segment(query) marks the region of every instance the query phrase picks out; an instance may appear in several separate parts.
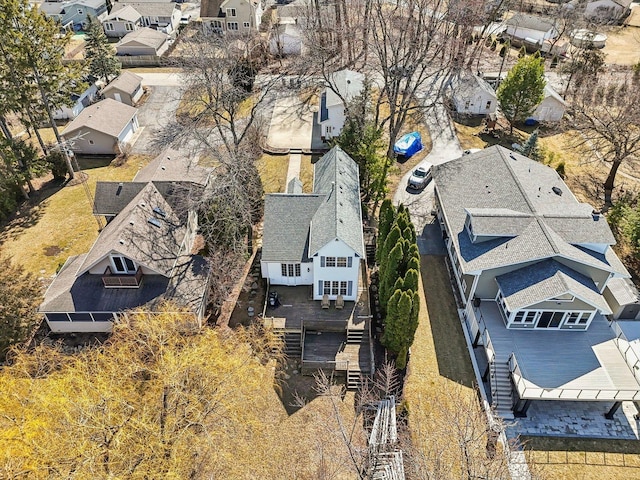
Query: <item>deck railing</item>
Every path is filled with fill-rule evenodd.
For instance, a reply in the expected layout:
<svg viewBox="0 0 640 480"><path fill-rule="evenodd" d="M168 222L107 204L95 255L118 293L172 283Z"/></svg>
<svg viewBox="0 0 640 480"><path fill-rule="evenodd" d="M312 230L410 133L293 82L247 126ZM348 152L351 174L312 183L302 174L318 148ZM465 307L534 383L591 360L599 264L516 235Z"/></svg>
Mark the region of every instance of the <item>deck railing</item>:
<svg viewBox="0 0 640 480"><path fill-rule="evenodd" d="M593 389L585 388L581 389L573 388L554 388L550 389L528 386L524 378L514 353L509 357L509 369L518 394L521 399L570 400L597 401L635 401L640 400L640 391L634 390L604 389Z"/></svg>
<svg viewBox="0 0 640 480"><path fill-rule="evenodd" d="M633 373L637 381L640 382L640 359L635 349L631 347L630 343L617 321L613 320L611 327L615 334L614 342L625 360L625 361Z"/></svg>
<svg viewBox="0 0 640 480"><path fill-rule="evenodd" d="M318 360L303 360L303 367L307 368L320 369L331 369L337 371L343 371L348 372L349 368L349 361L347 360L342 361Z"/></svg>
<svg viewBox="0 0 640 480"><path fill-rule="evenodd" d="M139 266L134 275L128 274L114 274L108 265L103 275L102 280L105 288L139 288L143 275L141 268Z"/></svg>

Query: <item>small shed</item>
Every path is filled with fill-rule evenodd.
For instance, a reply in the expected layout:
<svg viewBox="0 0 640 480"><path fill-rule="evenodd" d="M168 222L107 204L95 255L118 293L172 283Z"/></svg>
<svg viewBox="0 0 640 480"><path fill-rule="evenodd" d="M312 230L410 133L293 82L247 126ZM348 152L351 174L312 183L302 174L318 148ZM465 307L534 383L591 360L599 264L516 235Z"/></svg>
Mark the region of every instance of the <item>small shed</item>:
<svg viewBox="0 0 640 480"><path fill-rule="evenodd" d="M528 14L517 13L507 20L505 24L507 28L505 34L518 42L523 42L527 39L527 42L537 44L548 40L557 38L559 34L553 23L546 18Z"/></svg>
<svg viewBox="0 0 640 480"><path fill-rule="evenodd" d="M93 155L110 155L119 153L124 145L130 142L135 132L138 128L137 109L111 99L106 99L84 109L65 129L62 133L62 137L69 142L71 150L76 154Z"/></svg>
<svg viewBox="0 0 640 480"><path fill-rule="evenodd" d="M531 117L540 122L559 122L563 117L567 107L565 100L547 83L544 89L544 98L540 104L536 108Z"/></svg>
<svg viewBox="0 0 640 480"><path fill-rule="evenodd" d="M116 46L117 55L122 56L138 56L147 55L160 56L168 49L169 45L168 41L169 36L162 32L144 27L128 34L120 40Z"/></svg>
<svg viewBox="0 0 640 480"><path fill-rule="evenodd" d="M625 278L612 278L607 282L607 286L603 294L605 298L608 302L613 312L613 318L617 320L640 320L640 294L631 279Z"/></svg>
<svg viewBox="0 0 640 480"><path fill-rule="evenodd" d="M476 75L467 74L455 79L451 84L452 94L452 100L457 112L461 114L484 115L495 113L498 103L496 94L492 87L483 79Z"/></svg>
<svg viewBox="0 0 640 480"><path fill-rule="evenodd" d="M103 89L102 93L105 98L110 98L122 103L133 106L140 100L144 92L142 86L142 77L133 73L128 71L124 71Z"/></svg>

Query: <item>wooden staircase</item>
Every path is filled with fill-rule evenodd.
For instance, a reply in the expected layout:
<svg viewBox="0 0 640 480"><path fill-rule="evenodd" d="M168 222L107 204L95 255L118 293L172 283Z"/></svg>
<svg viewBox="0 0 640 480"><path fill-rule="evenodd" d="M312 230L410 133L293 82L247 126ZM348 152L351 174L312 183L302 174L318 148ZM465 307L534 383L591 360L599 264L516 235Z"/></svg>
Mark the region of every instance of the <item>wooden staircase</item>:
<svg viewBox="0 0 640 480"><path fill-rule="evenodd" d="M490 371L491 378L490 381L492 392L492 403L498 415L505 420L510 420L514 419L512 408L513 404L512 391L508 362L501 359L492 364Z"/></svg>
<svg viewBox="0 0 640 480"><path fill-rule="evenodd" d="M273 331L284 343L284 353L289 357L293 357L300 358L302 354L302 330L279 328L274 328Z"/></svg>
<svg viewBox="0 0 640 480"><path fill-rule="evenodd" d="M368 363L364 364L358 362L357 364L351 363L348 366L346 374L346 385L348 390L358 390L363 385L365 377L369 376L370 367ZM351 328L347 330L347 349L350 345L355 346L357 345L359 349L369 349L369 340L368 335L365 335L366 331L363 329L357 329Z"/></svg>

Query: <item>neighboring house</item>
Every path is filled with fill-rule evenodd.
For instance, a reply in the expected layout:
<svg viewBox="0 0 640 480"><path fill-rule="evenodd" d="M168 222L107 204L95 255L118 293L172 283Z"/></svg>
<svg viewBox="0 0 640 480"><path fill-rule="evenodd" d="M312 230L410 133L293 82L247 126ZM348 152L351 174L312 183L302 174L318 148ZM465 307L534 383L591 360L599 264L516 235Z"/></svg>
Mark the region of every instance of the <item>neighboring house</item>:
<svg viewBox="0 0 640 480"><path fill-rule="evenodd" d="M552 40L558 37L559 33L553 23L542 17L519 13L516 14L504 22L507 28L504 33L508 36L517 41L526 41L531 44L541 44L546 40Z"/></svg>
<svg viewBox="0 0 640 480"><path fill-rule="evenodd" d="M631 279L625 278L613 278L608 282L607 289L604 293L606 299L613 312L612 315L615 320L640 320L640 294L638 290ZM640 326L640 322L637 324Z"/></svg>
<svg viewBox="0 0 640 480"><path fill-rule="evenodd" d="M260 0L203 0L201 3L200 14L203 24L204 32L211 33L235 32L244 33L251 31L257 31L260 24L263 11Z"/></svg>
<svg viewBox="0 0 640 480"><path fill-rule="evenodd" d="M451 84L452 94L452 100L457 112L461 114L483 115L495 113L498 103L496 94L492 87L483 79L476 75L468 74L461 77L457 77Z"/></svg>
<svg viewBox="0 0 640 480"><path fill-rule="evenodd" d="M437 214L452 267L453 277L463 303L465 323L474 347L483 345L488 366L483 379L490 383L491 403L503 417L524 416L532 402L552 399L567 402L582 400L602 402L609 419L624 400L640 400L640 375L619 350L615 328L604 316L613 313L607 299L614 279L627 279L630 275L611 248L615 241L606 219L587 204L579 203L554 169L501 147L495 146L434 167L433 173Z"/></svg>
<svg viewBox="0 0 640 480"><path fill-rule="evenodd" d="M131 6L128 5L115 11L114 10L107 16L103 22L103 28L107 36L120 38L142 27L142 15Z"/></svg>
<svg viewBox="0 0 640 480"><path fill-rule="evenodd" d="M584 6L584 16L588 19L595 22L603 24L614 24L621 23L631 12L630 6L633 0L595 0L593 1L587 1L586 6ZM575 5L576 8L580 8L579 4L571 1L571 5Z"/></svg>
<svg viewBox="0 0 640 480"><path fill-rule="evenodd" d="M122 56L138 56L145 55L160 56L169 48L168 35L162 32L147 27L143 27L128 34L120 40L116 46L116 54Z"/></svg>
<svg viewBox="0 0 640 480"><path fill-rule="evenodd" d="M117 154L121 152L124 145L128 144L138 128L137 109L111 99L106 99L84 109L65 129L62 133L62 137L70 143L70 148L75 154L106 155Z"/></svg>
<svg viewBox="0 0 640 480"><path fill-rule="evenodd" d="M108 15L106 0L70 0L61 2L44 2L40 4L40 9L46 16L55 20L59 23L63 29L73 28L75 30L87 30L90 16L94 17L101 21Z"/></svg>
<svg viewBox="0 0 640 480"><path fill-rule="evenodd" d="M289 18L281 18L279 24L271 32L269 43L269 49L271 54L276 56L299 55L302 53L303 43L303 38L300 29L296 23L295 19Z"/></svg>
<svg viewBox="0 0 640 480"><path fill-rule="evenodd" d="M346 119L346 111L345 102L348 102L361 93L365 77L363 74L349 70L342 70L332 74L330 78L329 83L322 92L320 96L319 122L321 126L321 138L326 139L337 136L341 133L343 127Z"/></svg>
<svg viewBox="0 0 640 480"><path fill-rule="evenodd" d="M540 122L559 122L563 117L567 107L567 105L563 98L547 83L544 89L544 98L540 104L536 108L531 117Z"/></svg>
<svg viewBox="0 0 640 480"><path fill-rule="evenodd" d="M118 316L127 310L140 308L152 311L164 302L170 301L194 314L199 321L203 320L209 287L209 269L205 258L191 252L197 232L197 215L194 211L184 212L180 202L186 190L204 188L199 182L191 182L189 176L180 179L125 182L97 182L93 214L101 215L108 211L112 219L103 229L89 252L68 259L51 284L39 309L44 315L51 330L56 333L87 332L109 332ZM153 168L144 175L155 177Z"/></svg>
<svg viewBox="0 0 640 480"><path fill-rule="evenodd" d="M130 2L119 2L114 5L110 16L117 15L119 11L124 10L130 11L132 9L140 15L140 20L141 26L147 27L162 31L167 34L171 34L178 28L181 15L181 11L178 5L174 3L159 2L155 3L148 2L144 3Z"/></svg>
<svg viewBox="0 0 640 480"><path fill-rule="evenodd" d="M92 104L96 99L98 95L98 88L95 77L90 76L84 79L85 83L88 85L84 91L79 94L71 94L71 100L72 104L69 106L64 106L54 112L52 117L56 120L72 120L78 116L82 110Z"/></svg>
<svg viewBox="0 0 640 480"><path fill-rule="evenodd" d="M261 265L262 277L268 279L269 285L312 285L313 300L321 300L325 294L333 301L340 295L346 300L352 301L357 299L362 262L365 256L359 186L359 171L357 163L338 147L334 147L315 164L313 193L303 194L299 182L290 185L289 193L267 195L265 200L264 228Z"/></svg>
<svg viewBox="0 0 640 480"><path fill-rule="evenodd" d="M142 85L142 77L128 71L123 71L120 75L106 86L103 89L101 93L105 98L109 98L128 105L133 106L140 100L144 93Z"/></svg>

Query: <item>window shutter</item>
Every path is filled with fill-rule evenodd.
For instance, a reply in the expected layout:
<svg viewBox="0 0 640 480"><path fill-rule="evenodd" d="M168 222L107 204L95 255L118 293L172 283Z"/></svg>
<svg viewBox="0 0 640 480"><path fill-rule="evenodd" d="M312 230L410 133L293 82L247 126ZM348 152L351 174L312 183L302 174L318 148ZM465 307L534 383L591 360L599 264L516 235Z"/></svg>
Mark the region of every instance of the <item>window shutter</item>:
<svg viewBox="0 0 640 480"><path fill-rule="evenodd" d="M347 295L350 296L352 296L353 285L353 281L348 281L347 291Z"/></svg>
<svg viewBox="0 0 640 480"><path fill-rule="evenodd" d="M323 256L321 256L321 267L325 267L325 257Z"/></svg>
<svg viewBox="0 0 640 480"><path fill-rule="evenodd" d="M321 296L323 295L323 282L324 281L320 280L318 282L318 295Z"/></svg>
<svg viewBox="0 0 640 480"><path fill-rule="evenodd" d="M347 259L347 264L348 268L351 268L352 266L352 261L353 257L349 256Z"/></svg>

